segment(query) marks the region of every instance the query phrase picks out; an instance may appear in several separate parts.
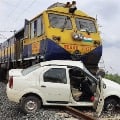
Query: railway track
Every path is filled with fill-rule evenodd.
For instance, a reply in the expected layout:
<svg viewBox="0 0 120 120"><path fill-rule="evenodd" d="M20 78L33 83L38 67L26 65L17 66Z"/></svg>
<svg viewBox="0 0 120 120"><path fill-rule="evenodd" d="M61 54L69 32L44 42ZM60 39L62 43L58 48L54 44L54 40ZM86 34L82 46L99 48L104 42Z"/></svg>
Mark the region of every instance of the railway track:
<svg viewBox="0 0 120 120"><path fill-rule="evenodd" d="M91 108L87 107L89 108L85 107L87 108L77 108L69 107L71 108L67 107L66 110L68 109L68 114L70 114L74 117L78 119L83 120L83 119L86 120L120 120L120 106L118 106L115 111L110 111L112 112L108 111L103 111L101 115L98 117L93 117L95 114L95 110L94 112ZM75 112L70 111L72 110L69 111L69 109L71 109ZM77 110L78 113L76 113Z"/></svg>
<svg viewBox="0 0 120 120"><path fill-rule="evenodd" d="M84 113L79 110L72 107L67 107L69 106L65 107L64 106L64 110L69 114L71 114L71 115L79 120L95 120L97 119L92 116L88 115Z"/></svg>

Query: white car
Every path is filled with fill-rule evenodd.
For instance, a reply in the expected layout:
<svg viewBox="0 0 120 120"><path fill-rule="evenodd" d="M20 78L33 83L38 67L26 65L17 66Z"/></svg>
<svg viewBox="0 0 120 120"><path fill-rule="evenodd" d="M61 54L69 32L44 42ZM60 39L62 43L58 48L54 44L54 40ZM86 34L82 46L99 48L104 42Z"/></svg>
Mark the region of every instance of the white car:
<svg viewBox="0 0 120 120"><path fill-rule="evenodd" d="M119 106L120 104L120 84L117 83L107 79L103 78L102 80L104 81L105 88L103 89L104 103L104 109L108 111L114 111L117 105Z"/></svg>
<svg viewBox="0 0 120 120"><path fill-rule="evenodd" d="M48 61L37 64L26 69L13 69L9 71L9 81L7 85L7 95L10 101L13 101L19 103L23 111L26 113L36 112L41 106L42 105L49 105L76 106L93 106L99 116L101 112L103 107L104 102L103 93L103 83L101 79L98 79L93 76L84 66L80 61L70 61L58 60L54 60L52 61Z"/></svg>

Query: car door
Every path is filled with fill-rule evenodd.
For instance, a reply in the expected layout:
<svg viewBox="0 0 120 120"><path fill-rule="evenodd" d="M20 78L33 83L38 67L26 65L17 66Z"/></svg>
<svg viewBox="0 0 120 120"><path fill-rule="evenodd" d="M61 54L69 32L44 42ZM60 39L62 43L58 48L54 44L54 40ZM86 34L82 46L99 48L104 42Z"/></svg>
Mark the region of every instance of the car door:
<svg viewBox="0 0 120 120"><path fill-rule="evenodd" d="M40 91L43 95L46 102L49 103L63 104L67 104L69 102L70 96L70 87L68 74L67 67L65 66L46 66L45 65L44 70L40 76Z"/></svg>
<svg viewBox="0 0 120 120"><path fill-rule="evenodd" d="M104 83L101 76L98 77L99 82L98 82L96 91L95 95L95 99L93 105L93 106L96 111L96 115L94 116L100 116L101 113L103 109L104 103L103 91L103 87Z"/></svg>
<svg viewBox="0 0 120 120"><path fill-rule="evenodd" d="M99 116L101 114L103 107L104 103L103 90L103 82L101 77L99 75L98 79L91 74L85 67L85 69L77 68L78 70L82 72L82 75L83 73L85 78L83 82L84 84L84 88L85 86L84 91L85 89L86 93L91 94L91 92L95 94L94 95L93 107L96 111L96 115Z"/></svg>

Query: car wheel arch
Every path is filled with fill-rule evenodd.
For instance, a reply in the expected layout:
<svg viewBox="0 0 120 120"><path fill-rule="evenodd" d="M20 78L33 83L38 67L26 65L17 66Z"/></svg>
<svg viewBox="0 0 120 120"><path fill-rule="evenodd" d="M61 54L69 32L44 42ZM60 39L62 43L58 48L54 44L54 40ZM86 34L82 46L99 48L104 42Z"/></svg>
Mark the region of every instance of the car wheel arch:
<svg viewBox="0 0 120 120"><path fill-rule="evenodd" d="M115 95L110 95L112 96L107 96L105 99L105 100L110 99L115 99L118 103L120 99L119 97Z"/></svg>
<svg viewBox="0 0 120 120"><path fill-rule="evenodd" d="M38 98L41 102L41 103L43 106L43 102L41 96L35 93L30 92L25 94L21 97L20 101L20 103L22 99L29 96L34 96Z"/></svg>

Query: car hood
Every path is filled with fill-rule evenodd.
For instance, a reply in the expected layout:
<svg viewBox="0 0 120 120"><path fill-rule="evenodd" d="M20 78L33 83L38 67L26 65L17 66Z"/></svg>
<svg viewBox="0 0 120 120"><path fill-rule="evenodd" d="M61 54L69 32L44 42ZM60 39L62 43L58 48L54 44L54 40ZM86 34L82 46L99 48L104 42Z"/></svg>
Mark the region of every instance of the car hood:
<svg viewBox="0 0 120 120"><path fill-rule="evenodd" d="M9 76L14 76L14 77L18 76L22 76L22 70L24 69L12 69L10 70L9 71Z"/></svg>
<svg viewBox="0 0 120 120"><path fill-rule="evenodd" d="M120 84L117 83L108 79L104 78L102 78L102 79L106 85L107 86L113 88L114 88L120 91Z"/></svg>

